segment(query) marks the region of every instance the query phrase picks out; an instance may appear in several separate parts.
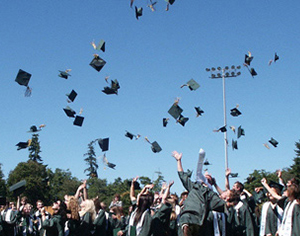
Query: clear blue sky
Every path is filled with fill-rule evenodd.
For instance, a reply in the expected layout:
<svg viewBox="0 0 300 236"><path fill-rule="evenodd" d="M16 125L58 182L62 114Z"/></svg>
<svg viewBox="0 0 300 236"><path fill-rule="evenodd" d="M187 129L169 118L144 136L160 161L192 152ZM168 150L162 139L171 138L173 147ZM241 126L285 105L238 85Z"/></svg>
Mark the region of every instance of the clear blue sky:
<svg viewBox="0 0 300 236"><path fill-rule="evenodd" d="M165 1L161 0L156 4L156 11L152 12L147 6L147 1L137 0L133 4L144 8L144 15L137 21L133 10L129 6L130 0L94 1L30 1L2 1L0 8L0 54L2 117L1 121L0 158L6 176L19 162L28 160L28 150L17 151L15 144L30 138L31 134L27 132L31 125L47 124L40 134L41 154L44 161L53 171L57 168L68 169L79 179L85 178L84 170L87 166L83 160L89 142L97 138L110 138L110 149L106 154L109 161L116 164L116 170L104 169L100 159L99 178L107 178L110 183L119 176L123 179L144 175L154 179L159 169L167 180L175 180L173 191L180 193L183 189L176 172L176 163L171 154L174 149L183 153L183 166L195 171L199 148L206 150L207 158L212 164L208 169L216 178L220 185L224 187L224 151L223 134L211 131L223 125L222 80L209 80L209 74L204 69L208 67L242 65L246 53L250 50L254 58L251 64L259 75L252 79L246 68L242 67L240 77L226 79L228 125L242 126L247 134L238 140L238 149L233 152L229 146L229 167L241 176L236 179L242 181L256 168L271 171L293 164L295 141L299 141L300 85L298 63L300 50L299 1L222 1L176 0L167 13ZM82 108L85 119L82 127L73 126L73 120L66 117L62 109L67 105L66 96L73 88L78 94L75 102L69 105L78 112ZM104 38L106 42L106 51L97 53L108 62L100 73L89 66L95 52L90 43L93 39L97 42ZM181 98L179 105L184 109L183 114L190 118L185 127L179 126L167 112L177 96ZM24 97L25 88L14 82L19 68L32 74L30 85L33 90L31 98ZM105 84L105 75L120 82L119 95L108 96L101 92ZM157 141L163 149L160 153L153 153L148 143L143 139L146 135L150 141ZM179 87L192 78L202 86L196 91L191 91L186 87ZM277 148L266 149L262 144L273 137L280 143ZM141 139L132 141L124 136L125 130L143 135ZM68 80L58 77L58 70L73 69ZM228 111L237 105L243 114L237 118L231 117ZM200 106L205 112L203 116L196 118L194 106ZM276 51L281 59L268 67L268 61L273 58ZM164 116L171 119L166 129L161 126ZM229 142L236 136L229 130L228 134ZM95 146L98 157L102 155L100 148Z"/></svg>

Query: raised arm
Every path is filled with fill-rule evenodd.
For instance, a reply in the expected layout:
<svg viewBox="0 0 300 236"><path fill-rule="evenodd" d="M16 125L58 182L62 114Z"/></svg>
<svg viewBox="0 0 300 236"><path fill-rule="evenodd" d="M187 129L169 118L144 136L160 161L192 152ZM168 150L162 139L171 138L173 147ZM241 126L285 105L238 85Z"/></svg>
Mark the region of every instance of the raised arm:
<svg viewBox="0 0 300 236"><path fill-rule="evenodd" d="M172 156L176 159L177 163L177 170L178 172L182 172L184 171L182 165L181 159L182 157L182 153L179 154L177 151L173 151L172 154Z"/></svg>
<svg viewBox="0 0 300 236"><path fill-rule="evenodd" d="M83 184L81 184L77 189L77 190L74 197L77 199L79 199L80 192L81 192L85 185Z"/></svg>
<svg viewBox="0 0 300 236"><path fill-rule="evenodd" d="M139 177L138 176L134 178L133 178L131 183L130 190L130 198L131 202L133 202L137 200L135 196L135 191L134 184L137 180Z"/></svg>
<svg viewBox="0 0 300 236"><path fill-rule="evenodd" d="M218 185L215 179L216 178L212 178L213 182L212 180L212 184L220 195L224 192Z"/></svg>
<svg viewBox="0 0 300 236"><path fill-rule="evenodd" d="M170 181L166 188L162 197L162 203L165 204L166 203L166 199L167 199L170 193L170 189L171 187L174 183L174 181Z"/></svg>
<svg viewBox="0 0 300 236"><path fill-rule="evenodd" d="M286 185L282 178L282 171L281 170L277 170L277 173L276 171L279 181L279 183L285 187L286 187Z"/></svg>
<svg viewBox="0 0 300 236"><path fill-rule="evenodd" d="M87 190L86 183L88 181L84 180L83 183L83 194L84 200L87 200L88 198Z"/></svg>
<svg viewBox="0 0 300 236"><path fill-rule="evenodd" d="M264 177L261 181L262 184L272 196L278 200L282 198L280 197L282 196L278 195L272 188L271 189L267 183L266 177L265 179Z"/></svg>
<svg viewBox="0 0 300 236"><path fill-rule="evenodd" d="M230 190L229 177L229 176L231 172L232 171L228 168L227 170L226 168L225 175L225 186L226 190Z"/></svg>

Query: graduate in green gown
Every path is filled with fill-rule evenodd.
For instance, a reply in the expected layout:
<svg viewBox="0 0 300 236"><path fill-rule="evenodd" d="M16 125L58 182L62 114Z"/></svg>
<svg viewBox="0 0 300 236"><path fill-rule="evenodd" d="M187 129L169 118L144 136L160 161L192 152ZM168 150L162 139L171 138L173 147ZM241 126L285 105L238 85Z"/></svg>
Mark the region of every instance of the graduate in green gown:
<svg viewBox="0 0 300 236"><path fill-rule="evenodd" d="M208 213L211 209L220 212L224 212L225 208L225 201L219 198L219 196L207 187L202 184L198 182L193 183L190 179L190 174L183 171L182 162L181 164L182 153L179 154L177 151L173 151L172 155L176 159L177 163L177 168L180 180L185 188L189 193L187 198L184 203L184 206L181 212L181 216L179 220L179 224L181 228L180 234L187 235L194 235L198 236Z"/></svg>
<svg viewBox="0 0 300 236"><path fill-rule="evenodd" d="M108 223L106 217L105 210L102 209L101 206L100 200L97 197L95 200L94 198L94 203L96 212L96 216L95 219L93 223L94 227L94 235L97 236L105 236L107 235Z"/></svg>

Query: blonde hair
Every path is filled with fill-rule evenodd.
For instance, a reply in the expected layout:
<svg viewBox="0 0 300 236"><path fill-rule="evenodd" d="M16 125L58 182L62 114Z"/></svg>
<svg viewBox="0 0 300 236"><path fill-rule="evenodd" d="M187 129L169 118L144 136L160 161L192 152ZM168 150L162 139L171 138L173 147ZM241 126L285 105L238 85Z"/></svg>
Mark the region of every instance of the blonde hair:
<svg viewBox="0 0 300 236"><path fill-rule="evenodd" d="M87 199L83 201L85 202L85 205L84 206L79 213L80 217L84 216L88 211L91 215L92 220L94 220L96 216L95 207L93 200Z"/></svg>

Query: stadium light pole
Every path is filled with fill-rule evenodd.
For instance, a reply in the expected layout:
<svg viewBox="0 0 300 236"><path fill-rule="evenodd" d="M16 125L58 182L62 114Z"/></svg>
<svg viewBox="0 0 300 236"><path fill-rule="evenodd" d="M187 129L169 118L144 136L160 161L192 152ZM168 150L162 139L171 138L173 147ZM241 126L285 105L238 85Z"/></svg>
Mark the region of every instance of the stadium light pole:
<svg viewBox="0 0 300 236"><path fill-rule="evenodd" d="M223 86L223 103L224 123L224 127L228 126L227 125L226 107L225 78L234 77L236 77L240 75L242 73L239 71L241 68L241 66L237 66L232 65L229 69L228 65L223 68L219 67L215 68L214 67L210 68L206 68L206 71L211 73L210 79L217 79L222 78ZM228 146L227 133L227 129L224 133L225 156L225 169L228 169Z"/></svg>

